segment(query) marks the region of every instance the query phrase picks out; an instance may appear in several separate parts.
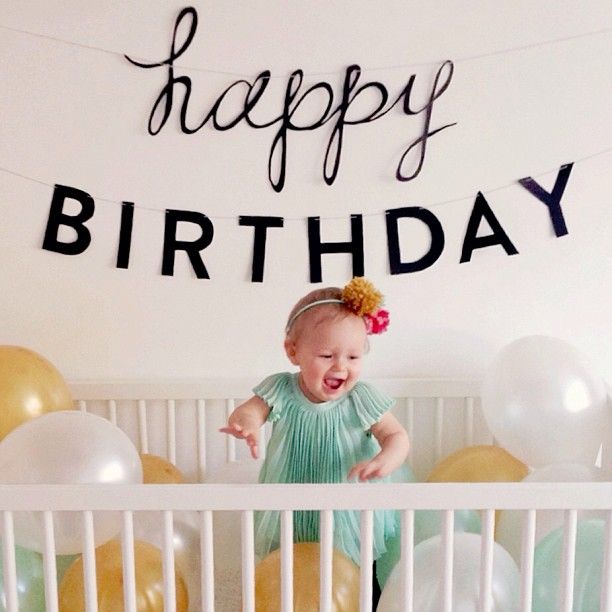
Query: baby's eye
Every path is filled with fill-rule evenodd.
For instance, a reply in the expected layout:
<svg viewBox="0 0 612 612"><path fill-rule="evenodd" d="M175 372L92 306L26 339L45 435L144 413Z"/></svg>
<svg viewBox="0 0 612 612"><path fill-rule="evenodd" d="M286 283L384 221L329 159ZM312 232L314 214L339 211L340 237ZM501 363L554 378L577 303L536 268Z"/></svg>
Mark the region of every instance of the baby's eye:
<svg viewBox="0 0 612 612"><path fill-rule="evenodd" d="M321 354L320 357L326 359L331 359L332 357L332 355L330 354Z"/></svg>
<svg viewBox="0 0 612 612"><path fill-rule="evenodd" d="M349 356L349 359L352 360L357 360L361 358L361 356L359 355L353 355Z"/></svg>

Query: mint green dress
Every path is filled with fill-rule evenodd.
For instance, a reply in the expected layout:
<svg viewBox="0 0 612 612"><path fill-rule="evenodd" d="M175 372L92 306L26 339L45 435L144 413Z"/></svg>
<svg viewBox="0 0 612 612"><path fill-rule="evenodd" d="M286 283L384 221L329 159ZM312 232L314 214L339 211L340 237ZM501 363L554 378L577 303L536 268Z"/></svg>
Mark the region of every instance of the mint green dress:
<svg viewBox="0 0 612 612"><path fill-rule="evenodd" d="M312 402L305 397L299 386L297 373L283 373L269 376L254 389L254 393L263 399L270 408L268 420L274 424L259 478L260 483L346 483L349 470L358 462L372 458L380 451L380 446L369 430L395 402L367 383L358 382L350 392L339 399L321 403ZM343 552L359 566L360 560L360 511L334 511L334 548ZM280 520L278 511L260 511L255 514L255 548L259 558L280 547ZM398 513L394 511L374 511L373 558L377 559L386 552L386 541L398 531ZM294 516L294 542L319 541L319 511L295 511ZM368 496L368 484L363 482L363 495ZM391 476L377 481L391 481Z"/></svg>

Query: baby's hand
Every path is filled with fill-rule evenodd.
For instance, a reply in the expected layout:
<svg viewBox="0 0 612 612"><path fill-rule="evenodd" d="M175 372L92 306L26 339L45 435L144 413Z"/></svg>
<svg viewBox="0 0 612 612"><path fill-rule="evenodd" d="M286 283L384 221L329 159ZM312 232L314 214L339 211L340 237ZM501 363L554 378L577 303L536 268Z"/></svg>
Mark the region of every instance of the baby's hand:
<svg viewBox="0 0 612 612"><path fill-rule="evenodd" d="M373 459L360 462L354 465L349 472L348 477L349 480L356 478L360 481L364 481L375 478L381 478L389 474L386 468L385 462L378 457L374 457Z"/></svg>
<svg viewBox="0 0 612 612"><path fill-rule="evenodd" d="M258 448L259 428L251 429L244 427L230 419L228 425L219 429L220 432L232 435L237 438L244 439L249 447L251 456L256 460L258 457Z"/></svg>

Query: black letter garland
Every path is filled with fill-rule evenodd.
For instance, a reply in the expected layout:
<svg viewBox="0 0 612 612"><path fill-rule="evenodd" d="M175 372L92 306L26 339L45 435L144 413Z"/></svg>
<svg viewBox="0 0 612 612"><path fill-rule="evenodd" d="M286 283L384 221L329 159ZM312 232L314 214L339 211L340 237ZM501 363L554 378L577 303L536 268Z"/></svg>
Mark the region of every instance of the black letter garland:
<svg viewBox="0 0 612 612"><path fill-rule="evenodd" d="M263 282L265 258L265 250L267 235L267 228L272 227L283 227L284 219L280 217L239 216L239 225L244 226L254 226L253 256L252 265L251 282Z"/></svg>
<svg viewBox="0 0 612 612"><path fill-rule="evenodd" d="M394 275L421 271L433 265L443 252L445 242L443 229L441 223L433 213L427 209L420 207L405 207L386 211L386 222L390 273ZM401 258L399 241L398 222L399 218L415 218L425 223L429 228L431 235L431 243L428 252L416 262L402 262Z"/></svg>
<svg viewBox="0 0 612 612"><path fill-rule="evenodd" d="M320 230L320 217L308 217L308 235L310 270L310 282L315 283L322 282L321 257L323 253L350 253L352 256L352 276L364 276L364 254L363 231L363 222L362 215L351 215L351 240L346 242L337 242L321 243Z"/></svg>
<svg viewBox="0 0 612 612"><path fill-rule="evenodd" d="M333 185L339 170L345 126L369 123L384 116L403 100L402 107L404 114L411 116L424 113L422 133L404 151L397 166L396 178L401 181L410 181L418 176L423 166L427 141L430 137L456 123L451 123L432 129L430 125L434 101L446 91L453 76L453 63L449 60L444 61L438 69L433 86L426 102L421 108L411 109L411 98L416 75L411 75L406 85L397 97L387 105L389 94L385 85L376 81L366 82L357 87L361 74L361 66L354 64L346 69L340 101L332 112L334 93L331 85L324 81L316 83L300 95L304 72L297 68L288 78L282 110L277 117L263 123L256 123L249 115L263 95L271 77L270 70L261 71L252 82L240 79L229 85L220 95L199 124L192 126L187 125L188 107L192 91L192 80L186 76L174 76L174 61L184 54L192 42L197 29L198 19L196 8L186 7L181 10L175 23L169 56L160 62L145 63L123 56L133 65L145 69L168 67L167 79L152 107L148 122L148 133L156 136L167 122L172 110L175 84L183 85L185 91L179 115L181 131L186 134L193 134L203 128L210 119L215 130L223 131L233 128L244 119L251 128L264 129L276 124L280 124L271 144L268 161L268 178L274 190L280 193L285 185L289 131L316 130L336 117L334 126L328 141L323 166L323 177L326 184ZM293 123L293 116L302 103L313 91L325 91L326 102L318 118L306 126ZM236 117L225 125L219 123L217 116L220 106L230 90L242 84L247 90L243 107ZM379 94L377 106L362 117L347 119L348 110L359 95L368 89L373 89ZM419 159L414 170L407 175L403 170L405 159L415 146L419 148ZM177 34L182 20L187 20L188 32L182 44L177 44ZM446 77L440 77L446 69Z"/></svg>
<svg viewBox="0 0 612 612"><path fill-rule="evenodd" d="M168 209L166 213L163 250L162 275L173 276L174 272L174 255L176 250L184 250L187 254L198 279L210 279L207 270L200 256L200 252L212 243L214 232L213 224L206 215L193 211L172 210ZM203 234L194 242L176 240L176 232L178 221L190 222L199 225Z"/></svg>
<svg viewBox="0 0 612 612"><path fill-rule="evenodd" d="M42 247L43 249L67 255L77 255L83 253L88 247L91 241L91 234L84 224L93 216L95 209L94 201L91 195L77 188L56 184L54 190L46 229ZM77 237L75 241L67 243L58 241L58 232L60 225L72 227L76 231ZM75 215L68 215L63 212L63 205L66 198L78 201L81 205L81 211Z"/></svg>
<svg viewBox="0 0 612 612"><path fill-rule="evenodd" d="M413 206L385 210L385 215L389 268L390 274L394 275L418 272L430 267L439 259L445 247L444 229L435 214L427 208ZM94 216L95 208L94 198L88 193L75 187L55 184L42 249L69 255L83 254L91 242L91 233L85 223ZM211 219L201 212L167 209L165 215L162 267L162 275L170 276L174 274L175 253L179 250L186 252L197 278L209 279L209 275L200 254L213 241L214 229ZM351 237L349 241L321 242L320 217L307 217L310 283L322 283L322 258L323 254L346 253L352 256L352 275L364 276L365 262L362 214L351 214ZM478 191L468 222L463 241L460 263L470 262L474 250L500 244L509 256L519 252L502 227L482 192ZM574 162L560 167L552 190L548 192L530 176L517 181L547 207L556 238L569 234L561 208L561 202ZM285 217L250 215L239 215L238 225L253 228L253 252L250 279L252 283L263 283L264 277L268 228L284 228ZM427 252L416 261L403 261L399 233L399 220L411 218L419 220L427 226L431 236L431 241ZM122 206L117 250L116 267L125 269L129 267L135 204L123 201ZM178 240L176 235L179 221L198 225L202 233L197 239L189 241ZM58 235L61 226L72 228L77 235L73 241L60 241ZM63 211L66 199L73 199L82 207L76 214L69 214ZM477 236L484 219L491 228L490 235Z"/></svg>
<svg viewBox="0 0 612 612"><path fill-rule="evenodd" d="M470 262L472 253L474 249L495 245L501 245L509 256L519 253L503 229L482 193L478 192L468 223L463 245L460 263ZM477 235L480 224L483 218L487 221L493 232L492 234L486 236L478 237Z"/></svg>
<svg viewBox="0 0 612 612"><path fill-rule="evenodd" d="M561 166L551 194L544 190L533 178L529 177L519 179L519 183L533 195L547 206L553 226L555 234L558 237L569 234L568 233L560 203L574 163L571 163Z"/></svg>
<svg viewBox="0 0 612 612"><path fill-rule="evenodd" d="M126 269L129 267L129 260L130 254L134 212L134 204L130 202L123 202L122 205L119 242L117 256L116 267Z"/></svg>
<svg viewBox="0 0 612 612"><path fill-rule="evenodd" d="M416 74L410 75L399 93L392 95L383 82L362 80L361 66L354 64L347 67L337 93L329 82L321 81L303 87L305 73L299 68L289 74L277 112L269 113L268 118L254 118L253 114L265 93L272 77L269 70L263 70L251 80L239 79L228 85L199 120L192 121L188 114L192 93L192 79L187 76L176 76L174 63L188 51L195 37L198 24L198 13L194 7L184 7L176 17L168 57L158 62L142 62L124 56L132 65L145 69L162 68L167 70L166 80L152 106L148 122L148 133L154 137L166 126L174 108L178 107L178 121L182 134L194 134L208 125L219 132L229 130L243 122L252 129L275 128L268 155L268 178L274 190L281 193L285 184L291 132L314 131L330 123L322 170L324 182L331 187L339 174L346 127L374 122L398 107L408 117L422 115L420 133L402 152L395 171L397 181L410 181L419 175L424 165L429 138L457 123L432 126L433 105L450 86L454 70L453 61L447 60L441 63L423 101L414 102ZM386 233L390 275L396 275L422 271L436 263L445 248L445 232L436 215L426 208L412 206L386 210ZM53 192L42 249L67 255L77 255L86 251L92 240L92 233L86 224L95 214L94 198L84 190L56 183ZM165 227L163 240L162 275L173 276L176 252L182 249L187 255L197 278L210 278L200 253L213 241L214 229L211 219L201 212L167 209L165 213ZM352 239L342 242L321 242L320 217L307 217L310 283L322 283L322 258L323 254L344 253L351 255L353 276L364 275L365 261L362 213L350 217ZM478 191L467 225L461 250L460 263L470 262L474 250L497 245L502 247L508 256L519 252L502 227L482 192ZM518 183L546 207L556 238L567 235L568 231L561 204L574 164L589 159L592 155L560 166L552 189L548 191L531 176L518 179ZM239 226L253 227L253 251L250 281L261 284L264 280L268 228L283 228L285 217L237 215ZM400 219L418 219L427 226L432 239L426 253L414 261L403 260L399 231ZM115 266L124 269L129 269L135 205L124 201L122 205ZM179 222L196 224L200 229L201 235L193 240L177 240L177 231ZM300 107L316 95L320 108L309 121L296 121ZM237 99L239 88L244 94L244 101L231 115L225 107L227 98ZM74 200L81 208L75 213L63 212L66 199ZM74 230L75 238L59 240L61 226ZM373 100L366 110L357 111L357 98ZM492 231L486 235L478 235L484 219ZM410 153L415 158L414 169L405 168ZM458 198L444 203L462 201ZM610 153L609 149L596 154Z"/></svg>

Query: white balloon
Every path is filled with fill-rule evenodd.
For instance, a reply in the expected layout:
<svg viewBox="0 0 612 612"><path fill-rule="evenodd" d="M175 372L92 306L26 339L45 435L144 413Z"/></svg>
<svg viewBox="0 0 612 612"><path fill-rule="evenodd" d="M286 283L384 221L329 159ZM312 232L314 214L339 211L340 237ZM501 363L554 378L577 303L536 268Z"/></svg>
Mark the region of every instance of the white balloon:
<svg viewBox="0 0 612 612"><path fill-rule="evenodd" d="M125 433L106 419L95 415L78 411L59 411L48 413L26 422L9 433L0 443L0 483L7 484L130 484L142 483L142 466L138 451ZM55 512L54 517L54 532L57 555L75 554L82 551L82 518L79 512ZM25 548L42 552L44 548L44 529L42 512L18 512L14 514L15 542ZM121 518L118 512L95 512L94 517L94 539L97 546L114 537L121 529Z"/></svg>
<svg viewBox="0 0 612 612"><path fill-rule="evenodd" d="M453 548L453 581L452 600L454 612L474 612L479 611L481 535L469 533L455 533ZM443 548L441 536L436 536L418 544L414 549L414 591L413 609L419 612L438 612L443 609L441 578ZM519 574L517 566L510 555L499 544L493 544L492 601L491 612L516 612L519 608ZM401 593L401 566L399 563L392 572L382 593L377 610L379 612L399 612L404 610Z"/></svg>
<svg viewBox="0 0 612 612"><path fill-rule="evenodd" d="M594 465L610 415L607 405L605 382L593 372L591 364L574 348L561 340L544 336L528 336L512 342L499 353L484 377L482 388L482 409L489 428L502 447L529 465L540 466L558 462L574 462Z"/></svg>
<svg viewBox="0 0 612 612"><path fill-rule="evenodd" d="M604 482L610 479L610 474L597 467L571 463L557 463L536 469L522 480L525 482ZM499 520L496 526L496 541L510 553L516 562L520 565L522 541L522 533L524 512L515 510L502 510L499 515ZM535 545L546 536L546 535L564 524L564 510L539 510L536 515ZM584 519L591 518L605 518L605 511L579 511L578 518Z"/></svg>

